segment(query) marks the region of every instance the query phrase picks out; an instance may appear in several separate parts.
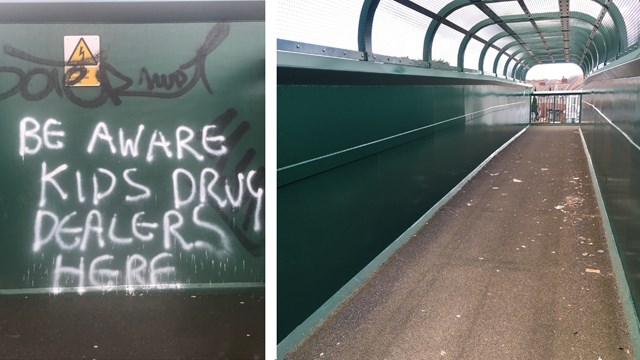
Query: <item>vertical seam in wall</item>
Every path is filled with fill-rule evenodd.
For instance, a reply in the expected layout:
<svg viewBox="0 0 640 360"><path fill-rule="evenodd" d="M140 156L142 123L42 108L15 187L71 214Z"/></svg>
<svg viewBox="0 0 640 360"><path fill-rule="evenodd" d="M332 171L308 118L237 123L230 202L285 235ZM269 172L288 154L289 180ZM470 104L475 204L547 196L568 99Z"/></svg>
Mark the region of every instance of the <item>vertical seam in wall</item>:
<svg viewBox="0 0 640 360"><path fill-rule="evenodd" d="M282 359L295 348L320 325L327 319L330 314L336 309L350 296L355 293L362 284L374 273L402 246L409 241L418 230L430 220L433 215L455 195L459 192L459 190L487 165L493 158L527 130L529 126L525 127L491 154L473 170L440 200L434 205L414 223L359 272L324 303L311 315L280 342L277 347L277 358Z"/></svg>
<svg viewBox="0 0 640 360"><path fill-rule="evenodd" d="M630 341L635 358L640 358L640 324L627 281L624 274L624 270L618 250L616 245L609 218L605 208L604 202L590 154L581 127L579 131L587 161L600 213L612 265L616 280L618 292L629 334Z"/></svg>

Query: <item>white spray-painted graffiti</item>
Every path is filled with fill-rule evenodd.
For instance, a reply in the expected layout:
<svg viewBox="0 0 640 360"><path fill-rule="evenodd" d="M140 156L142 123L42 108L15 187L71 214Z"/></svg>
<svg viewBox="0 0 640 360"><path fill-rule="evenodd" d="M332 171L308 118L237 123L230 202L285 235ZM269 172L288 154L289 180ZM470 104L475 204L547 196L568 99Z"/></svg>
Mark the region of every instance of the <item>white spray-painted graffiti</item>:
<svg viewBox="0 0 640 360"><path fill-rule="evenodd" d="M229 154L227 140L213 123L195 130L181 124L170 134L156 129L150 130L140 123L134 132L121 128L111 129L105 121L95 124L83 150L85 159L108 157L119 162L138 165L117 169L97 165L91 170L76 168L69 163L52 161L47 156L40 162L39 199L33 222L32 252L36 255L46 255L52 259L49 276L53 293L69 286L82 293L88 287L112 288L122 286L126 288L172 286L182 281L176 261L187 255L203 255L213 266L226 267L232 250L233 232L229 233L224 221L215 221L221 212L233 213L244 207L249 229L255 233L263 232L263 216L264 190L255 180L257 170L244 170L227 177L205 160ZM26 116L19 124L19 154L23 159L64 150L68 140L63 121L51 118L43 122ZM161 178L142 176L143 171L161 161L179 164ZM167 209L157 209L158 197L166 198ZM171 184L158 189L157 183ZM197 264L192 271L198 272Z"/></svg>

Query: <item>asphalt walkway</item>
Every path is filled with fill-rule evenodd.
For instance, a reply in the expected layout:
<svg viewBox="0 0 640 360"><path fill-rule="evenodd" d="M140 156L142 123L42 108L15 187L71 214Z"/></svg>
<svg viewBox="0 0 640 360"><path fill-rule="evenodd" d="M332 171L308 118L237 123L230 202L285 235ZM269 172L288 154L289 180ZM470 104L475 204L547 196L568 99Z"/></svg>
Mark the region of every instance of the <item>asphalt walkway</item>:
<svg viewBox="0 0 640 360"><path fill-rule="evenodd" d="M602 225L578 128L564 127L531 127L498 155L456 195L408 242L393 255L372 277L297 348L288 355L288 359L589 359L597 360L633 359Z"/></svg>

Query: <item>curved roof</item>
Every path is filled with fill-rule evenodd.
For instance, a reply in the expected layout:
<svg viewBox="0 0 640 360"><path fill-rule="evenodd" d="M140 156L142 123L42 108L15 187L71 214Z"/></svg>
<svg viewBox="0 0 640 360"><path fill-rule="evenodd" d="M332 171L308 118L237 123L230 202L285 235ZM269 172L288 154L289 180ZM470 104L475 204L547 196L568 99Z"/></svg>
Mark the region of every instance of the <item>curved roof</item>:
<svg viewBox="0 0 640 360"><path fill-rule="evenodd" d="M588 74L625 54L638 48L640 25L640 3L636 0L389 0L278 0L278 38L295 42L309 43L346 50L330 52L346 57L387 62L406 63L413 65L487 74L522 80L530 68L538 64L574 62ZM287 42L279 42L279 49L287 50Z"/></svg>

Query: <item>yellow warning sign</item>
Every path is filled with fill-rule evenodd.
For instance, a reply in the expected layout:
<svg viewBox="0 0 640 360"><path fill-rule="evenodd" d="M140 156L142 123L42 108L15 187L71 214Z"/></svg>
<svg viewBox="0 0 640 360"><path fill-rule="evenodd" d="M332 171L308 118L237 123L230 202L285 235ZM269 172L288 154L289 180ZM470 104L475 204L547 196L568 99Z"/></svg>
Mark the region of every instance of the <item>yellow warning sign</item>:
<svg viewBox="0 0 640 360"><path fill-rule="evenodd" d="M67 65L99 65L95 57L92 53L84 39L81 37L71 55L67 61Z"/></svg>
<svg viewBox="0 0 640 360"><path fill-rule="evenodd" d="M100 49L99 36L91 35L82 35L78 36L64 36L64 59L65 65L64 69L65 77L65 85L70 87L85 86L100 86L100 53Z"/></svg>
<svg viewBox="0 0 640 360"><path fill-rule="evenodd" d="M99 66L85 66L81 67L77 66L75 67L65 66L65 82L67 86L95 86L99 85L98 72Z"/></svg>

